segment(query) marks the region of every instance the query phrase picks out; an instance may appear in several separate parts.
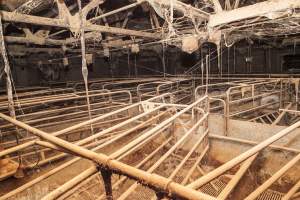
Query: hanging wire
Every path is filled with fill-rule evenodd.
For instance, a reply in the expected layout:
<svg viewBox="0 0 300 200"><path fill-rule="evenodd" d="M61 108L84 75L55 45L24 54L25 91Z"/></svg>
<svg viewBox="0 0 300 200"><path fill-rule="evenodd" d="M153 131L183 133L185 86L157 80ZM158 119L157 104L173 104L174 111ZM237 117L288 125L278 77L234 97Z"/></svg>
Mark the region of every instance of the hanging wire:
<svg viewBox="0 0 300 200"><path fill-rule="evenodd" d="M227 81L229 82L230 67L230 49L232 48L228 47L227 50L228 51L227 54L228 52L227 59Z"/></svg>
<svg viewBox="0 0 300 200"><path fill-rule="evenodd" d="M88 81L88 71L86 58L85 39L85 33L83 25L84 22L83 19L82 7L81 0L77 0L79 10L80 22L80 36L82 55L82 73L85 85L85 90L86 94L87 104L89 117L90 121L92 118L90 102L89 96ZM94 135L93 127L91 123L90 127L92 135L93 133Z"/></svg>
<svg viewBox="0 0 300 200"><path fill-rule="evenodd" d="M209 67L209 59L210 55L206 55L206 93L204 94L208 95L208 91L209 77L209 70L210 72Z"/></svg>
<svg viewBox="0 0 300 200"><path fill-rule="evenodd" d="M185 75L191 73L192 73L200 68L201 68L201 64L203 59L202 59L198 62L188 70L185 72L184 73ZM210 58L211 56L212 55L218 51L216 50L212 52L209 50L208 56L209 54L210 61L212 61L218 58L218 55L212 58ZM224 50L222 50L221 53L222 54L226 51Z"/></svg>
<svg viewBox="0 0 300 200"><path fill-rule="evenodd" d="M128 77L131 78L131 73L130 60L130 51L128 47L127 52L127 59L128 73Z"/></svg>
<svg viewBox="0 0 300 200"><path fill-rule="evenodd" d="M166 70L165 55L165 46L166 45L162 44L162 60L163 68L163 72L164 80L166 77Z"/></svg>
<svg viewBox="0 0 300 200"><path fill-rule="evenodd" d="M164 75L164 73L163 71L155 70L151 68L146 66L142 66L140 63L139 65L135 65L139 68L145 69L151 72L155 72L160 74L163 75ZM128 61L120 59L120 62L126 63ZM173 75L171 74L165 73L167 76L175 76L177 75Z"/></svg>
<svg viewBox="0 0 300 200"><path fill-rule="evenodd" d="M3 58L4 64L4 70L6 74L6 85L7 89L8 105L9 112L11 117L15 119L16 119L16 114L14 104L13 94L12 83L12 79L10 66L6 50L4 36L3 29L2 18L0 14L0 37L1 53ZM16 127L15 137L17 145L19 145L19 135L20 135L18 127L16 125L15 129ZM19 164L18 169L21 169L22 165L22 159L20 151L18 151L18 160Z"/></svg>
<svg viewBox="0 0 300 200"><path fill-rule="evenodd" d="M138 75L137 64L137 58L135 53L134 58L134 62L135 72L135 76L137 79Z"/></svg>

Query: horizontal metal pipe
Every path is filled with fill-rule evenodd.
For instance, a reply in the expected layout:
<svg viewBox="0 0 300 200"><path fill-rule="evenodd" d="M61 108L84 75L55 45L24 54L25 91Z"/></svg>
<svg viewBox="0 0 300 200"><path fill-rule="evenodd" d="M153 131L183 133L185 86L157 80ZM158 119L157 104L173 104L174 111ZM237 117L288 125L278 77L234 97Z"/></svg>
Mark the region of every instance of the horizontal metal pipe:
<svg viewBox="0 0 300 200"><path fill-rule="evenodd" d="M196 160L194 164L191 168L187 173L184 179L181 183L182 185L186 185L186 183L187 183L189 179L192 175L198 165L199 165L203 158L206 154L209 149L209 145L206 145L206 146L199 157Z"/></svg>
<svg viewBox="0 0 300 200"><path fill-rule="evenodd" d="M29 141L17 146L9 148L9 149L4 150L0 152L0 157L6 155L13 153L28 147L32 145L37 141L39 140L35 137L30 137L32 138L27 138L32 140L34 141ZM103 124L115 122L116 121L128 119L128 117L123 118L114 120L110 120L99 123L96 124L98 125L94 127L97 127L100 125L103 126ZM78 131L84 131L84 129L82 128L79 130L75 130ZM67 133L70 134L71 134L71 132Z"/></svg>
<svg viewBox="0 0 300 200"><path fill-rule="evenodd" d="M213 139L222 140L228 142L234 142L239 143L246 144L254 146L255 145L257 145L261 142L255 141L253 141L239 138L235 138L227 136L223 136L214 134L210 134L209 137L209 138ZM300 150L298 149L292 148L276 145L269 145L268 148L274 149L276 150L287 151L295 153L300 153Z"/></svg>
<svg viewBox="0 0 300 200"><path fill-rule="evenodd" d="M258 154L255 154L255 155L251 157L245 161L244 162L240 167L239 169L234 176L227 184L226 186L218 196L217 199L223 200L227 199L227 198L233 190L237 185L238 183L249 168L256 158Z"/></svg>
<svg viewBox="0 0 300 200"><path fill-rule="evenodd" d="M158 152L170 142L172 138L171 137L168 139L155 150L144 159L137 165L134 167L139 168L141 167L148 161ZM128 178L126 177L124 177L122 178L115 183L113 184L112 189L114 189ZM102 200L100 199L104 198L104 194L103 194L96 199L98 200Z"/></svg>
<svg viewBox="0 0 300 200"><path fill-rule="evenodd" d="M35 144L35 141L31 141L23 144L20 144L20 145L7 149L0 152L0 158L6 155L13 153L17 151L19 151Z"/></svg>
<svg viewBox="0 0 300 200"><path fill-rule="evenodd" d="M160 164L164 162L179 146L183 144L190 135L195 132L203 122L208 116L208 114L206 114L186 133L182 136L182 138L173 145L172 146L158 161L147 170L147 172L151 173L155 172L153 171L158 168ZM129 189L120 196L117 200L124 200L135 190L138 185L136 181ZM202 137L199 142L200 143L206 137ZM173 178L169 178L170 182L172 179ZM204 136L209 132L207 131Z"/></svg>
<svg viewBox="0 0 300 200"><path fill-rule="evenodd" d="M123 112L128 110L139 106L142 105L142 102L138 102L138 103L133 104L118 110L108 113L90 120L83 122L80 123L62 130L58 131L52 134L55 136L58 136L62 134L64 134L70 131L74 130L83 126L89 125L96 122L106 118ZM168 96L172 95L168 93L162 95L154 97L145 101L145 102L152 101L158 99L163 98L167 96Z"/></svg>
<svg viewBox="0 0 300 200"><path fill-rule="evenodd" d="M104 18L117 13L122 11L127 10L131 8L135 7L143 3L144 2L146 1L144 0L139 0L138 2L134 3L128 5L114 10L110 12L105 13L99 16L89 19L88 21L93 22L98 20L102 18Z"/></svg>
<svg viewBox="0 0 300 200"><path fill-rule="evenodd" d="M188 199L203 200L209 199L210 200L214 198L200 192L185 187L181 185L171 181L163 177L156 175L152 175L148 173L125 164L110 158L103 154L98 154L94 152L73 144L51 135L45 132L29 126L19 121L9 117L1 113L0 117L14 124L19 127L29 131L34 134L60 147L79 155L84 158L91 160L97 163L114 171L119 172L140 181L153 186L165 190L166 188L169 192ZM191 108L199 104L203 99L200 101L198 101L191 105ZM188 110L184 109L184 112Z"/></svg>
<svg viewBox="0 0 300 200"><path fill-rule="evenodd" d="M181 115L186 112L190 110L201 102L207 98L207 96L205 96L194 103L185 108L171 117L161 123L157 126L152 129L145 134L136 141L133 141L136 143L131 143L120 149L112 155L122 154L126 148L129 148L134 146L140 142L153 134L159 130L163 128L167 125L172 122Z"/></svg>
<svg viewBox="0 0 300 200"><path fill-rule="evenodd" d="M53 175L71 165L83 158L77 157L63 164L41 176L23 185L15 190L12 191L8 193L1 197L0 196L0 200L3 200L13 196L25 190L43 180ZM97 146L91 150L93 151L96 151L111 143L114 139L108 141L104 144L99 146ZM63 153L53 157L52 158L51 160L55 159L59 159L67 155L68 154ZM128 134L128 133L133 131L136 130L137 127L133 127L135 128L125 131L128 132L123 134ZM56 146L49 143L48 142L47 147L50 147L49 145L49 144L52 145L51 148L57 149L56 148ZM43 162L42 160L41 164Z"/></svg>
<svg viewBox="0 0 300 200"><path fill-rule="evenodd" d="M85 179L94 174L97 172L97 168L94 166L91 167L78 175L58 188L54 190L44 197L43 196L42 200L50 200L58 198L61 195L65 192L69 190L73 187L78 184ZM113 159L119 160L123 158L123 156L118 158L110 156L110 157L115 158ZM130 148L127 155L133 152L135 150L131 149ZM98 147L97 147L98 149L100 148ZM112 143L111 141L110 143Z"/></svg>
<svg viewBox="0 0 300 200"><path fill-rule="evenodd" d="M170 137L165 141L158 147L153 151L145 158L138 164L133 167L138 168L142 167L146 162L147 162L157 153L170 142L172 138ZM122 178L117 181L117 182L112 185L112 189L114 189L119 185L128 179L127 177L122 177ZM70 192L68 191L66 195L66 193L62 195L62 197L57 200L62 200L71 195L72 194L67 194ZM105 194L101 194L97 199L98 200L103 199L105 196ZM73 188L73 189L69 191L71 191L76 188Z"/></svg>
<svg viewBox="0 0 300 200"><path fill-rule="evenodd" d="M43 180L43 176L45 178L50 176L60 171L66 167L78 161L81 158L76 158L74 159L51 171L42 176L42 178L38 178L22 186L11 192L10 192L3 197L4 198L12 196L22 191ZM142 124L134 127L126 131L120 135L110 140L103 144L99 145L92 149L92 151L95 151L100 149L108 145L134 131L139 129L140 128L144 127L144 125L159 117L163 115L166 111L148 120ZM65 154L60 154L52 158L57 159L59 159L67 155ZM48 147L56 149L57 148L56 146L51 144L47 144L47 148ZM106 132L104 133L108 133L118 128L110 128L110 131L107 131L107 129L103 130ZM144 115L140 116L143 117ZM151 113L151 112L152 111L148 112ZM49 174L48 175L48 176L45 175ZM0 198L2 200L1 197Z"/></svg>

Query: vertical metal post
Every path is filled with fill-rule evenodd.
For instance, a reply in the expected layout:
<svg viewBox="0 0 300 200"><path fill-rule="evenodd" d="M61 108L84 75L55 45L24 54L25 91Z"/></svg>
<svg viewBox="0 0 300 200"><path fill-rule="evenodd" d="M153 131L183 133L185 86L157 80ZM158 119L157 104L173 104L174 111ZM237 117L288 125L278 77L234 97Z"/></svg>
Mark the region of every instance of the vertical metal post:
<svg viewBox="0 0 300 200"><path fill-rule="evenodd" d="M283 106L282 102L283 104L283 81L281 78L280 83L280 103L279 107L282 108Z"/></svg>
<svg viewBox="0 0 300 200"><path fill-rule="evenodd" d="M229 89L226 93L226 97L225 101L226 103L226 107L225 112L226 110L225 119L225 124L226 122L225 128L226 126L225 132L225 136L228 136L229 124L230 108L230 91Z"/></svg>
<svg viewBox="0 0 300 200"><path fill-rule="evenodd" d="M234 54L233 58L234 56L233 61L234 61L233 66L234 69L233 70L234 75L236 72L236 46L234 46Z"/></svg>
<svg viewBox="0 0 300 200"><path fill-rule="evenodd" d="M104 184L105 188L106 198L108 200L113 200L112 189L112 184L111 180L112 172L109 170L104 168L100 168L100 170Z"/></svg>
<svg viewBox="0 0 300 200"><path fill-rule="evenodd" d="M155 191L156 197L157 200L162 200L164 198L165 194L163 192L159 191Z"/></svg>
<svg viewBox="0 0 300 200"><path fill-rule="evenodd" d="M163 74L164 80L166 77L166 70L165 55L165 48L163 43L162 45L162 60L163 70Z"/></svg>

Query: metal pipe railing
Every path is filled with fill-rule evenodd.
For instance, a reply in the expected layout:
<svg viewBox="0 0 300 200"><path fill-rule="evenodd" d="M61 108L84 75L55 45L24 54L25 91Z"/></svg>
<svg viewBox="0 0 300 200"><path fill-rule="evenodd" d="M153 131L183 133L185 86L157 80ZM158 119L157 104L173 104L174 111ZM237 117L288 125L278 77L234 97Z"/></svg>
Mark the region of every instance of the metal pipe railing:
<svg viewBox="0 0 300 200"><path fill-rule="evenodd" d="M3 114L0 114L0 117L14 124L19 127L29 131L33 134L37 135L45 140L50 142L57 146L73 153L82 157L93 161L101 166L114 172L124 174L128 176L157 188L168 191L173 194L189 199L203 200L204 199L215 199L207 195L202 193L185 187L181 185L171 181L169 179L148 173L125 164L110 158L103 154L98 154L94 152L68 142L51 135L45 132L29 126L19 121L9 117ZM180 114L185 112L197 105L206 98L201 99L188 107L179 112ZM167 120L155 128L160 129L170 122Z"/></svg>
<svg viewBox="0 0 300 200"><path fill-rule="evenodd" d="M144 159L138 164L134 167L139 168L141 167L148 161L157 153L170 142L172 138L171 137L168 139L155 150ZM129 178L126 177L124 177L122 178L115 183L113 184L112 189L115 189L116 188L127 179ZM99 200L100 200L104 198L104 194L100 196L96 199Z"/></svg>
<svg viewBox="0 0 300 200"><path fill-rule="evenodd" d="M139 106L142 105L143 102L139 102L139 103L134 104L106 114L102 115L91 120L86 121L56 132L52 133L53 136L60 136L64 134L68 133L84 126L91 125L89 124L95 123L99 121L110 117L128 110ZM87 137L85 141L88 142L109 132L110 131L115 130L115 128L111 128L108 130L104 130L104 131L94 135L89 138L89 140ZM22 146L27 146L31 144L32 143L30 140L29 142L22 144L21 148L19 149L18 147L11 149L9 149L1 154L5 155L9 154L5 152L13 153L22 149ZM170 96L170 94L164 94L150 99L144 102L148 102L163 98ZM120 127L140 118L148 114L142 114L141 116L137 117L135 117L132 121L132 119L128 121L128 120L120 126L120 123L119 125Z"/></svg>
<svg viewBox="0 0 300 200"><path fill-rule="evenodd" d="M155 172L153 171L158 168L160 164L168 158L176 149L178 147L183 144L190 135L195 132L204 121L205 120L207 120L208 114L205 114L200 120L196 122L194 126L185 133L184 136L173 145L172 144L172 148L167 151L158 161L147 170L147 172L151 173ZM138 184L136 183L134 183L131 187L126 190L117 200L124 200L137 188ZM201 141L205 138L203 136L202 139L198 142L203 142ZM172 181L172 178L174 177L169 177L169 180ZM209 132L207 131L204 135L205 135Z"/></svg>
<svg viewBox="0 0 300 200"><path fill-rule="evenodd" d="M58 167L27 183L23 185L15 190L8 193L1 197L0 196L0 200L8 198L15 195L20 192L21 192L43 180L48 177L53 175L69 166L73 164L81 159L80 157L77 157ZM128 130L127 130L114 138L111 139L102 144L100 144L93 148L92 151L96 151L101 149L108 145L133 132L143 128L146 125L152 121L155 120L163 115L166 111L165 112L158 114L160 115L155 116L143 123ZM57 148L49 143L45 142L42 143L44 144L38 143L38 145L48 145L45 147L55 148L53 149L59 150L61 149ZM59 159L68 155L65 153L63 153L53 157L56 159ZM118 128L112 128L114 129L110 129L111 132L116 129ZM108 130L103 130L107 133L109 133ZM77 144L82 141L80 141L75 144ZM150 111L148 114L151 113ZM145 115L141 116L144 117Z"/></svg>
<svg viewBox="0 0 300 200"><path fill-rule="evenodd" d="M55 199L61 195L65 192L69 190L76 185L86 178L87 178L93 174L94 174L99 170L94 166L92 166L80 174L53 191L43 198L42 200L48 200ZM131 153L148 141L143 141L145 142L141 143L134 148L132 149L128 149L128 150L125 155L124 153L122 156L117 156L113 157L112 155L109 155L109 157L113 158L119 161L120 160L124 157ZM104 145L101 145L101 147L98 146L97 149L100 149L109 144L111 144L115 141L121 138L119 136L118 138L114 138ZM120 135L124 137L124 134ZM127 132L126 136L128 134Z"/></svg>

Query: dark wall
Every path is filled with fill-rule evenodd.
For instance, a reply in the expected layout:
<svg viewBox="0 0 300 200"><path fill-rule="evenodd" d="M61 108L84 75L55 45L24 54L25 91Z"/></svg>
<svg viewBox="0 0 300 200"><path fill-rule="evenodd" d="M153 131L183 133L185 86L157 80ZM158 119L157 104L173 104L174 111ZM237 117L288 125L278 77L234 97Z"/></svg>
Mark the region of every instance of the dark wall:
<svg viewBox="0 0 300 200"><path fill-rule="evenodd" d="M294 46L283 48L272 48L250 47L243 47L235 46L223 49L223 52L221 56L222 64L222 73L239 74L259 74L263 73L270 74L281 74L292 73L287 69L300 67L297 63L297 56L292 56L295 55L300 54L300 47ZM211 62L211 73L219 73L217 58ZM290 55L295 61L288 63L288 59ZM213 53L211 57L217 57L217 53ZM216 50L213 47L211 51ZM290 64L293 63L293 66Z"/></svg>
<svg viewBox="0 0 300 200"><path fill-rule="evenodd" d="M288 69L299 67L300 74L300 55L300 49L297 45L284 48L276 48L248 46L235 46L228 48L223 48L222 53L218 56L215 45L210 44L208 45L203 45L200 50L192 54L183 53L179 48L170 48L166 50L164 54L165 64L165 73L173 75L187 73L192 67L191 73L196 74L201 74L200 62L202 58L204 63L206 55L210 53L210 72L215 74L221 72L218 68L218 57L220 62L223 74L235 74L288 73L293 73ZM69 59L69 65L66 67L63 66L61 56L55 56L55 60L50 63L48 58L43 55L32 55L31 57L19 58L11 58L11 65L15 83L19 86L27 86L38 85L52 81L83 81L81 69L81 57L72 55ZM134 77L144 75L150 76L163 75L164 70L163 63L163 55L161 51L142 50L139 54L116 53L112 53L109 58L104 58L96 55L93 60L93 64L89 66L89 79L105 77ZM45 63L44 68L54 70L54 76L46 77L41 71L38 66L38 61ZM4 84L2 79L0 86Z"/></svg>

